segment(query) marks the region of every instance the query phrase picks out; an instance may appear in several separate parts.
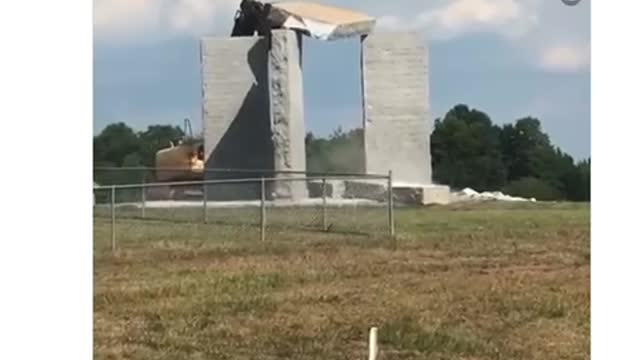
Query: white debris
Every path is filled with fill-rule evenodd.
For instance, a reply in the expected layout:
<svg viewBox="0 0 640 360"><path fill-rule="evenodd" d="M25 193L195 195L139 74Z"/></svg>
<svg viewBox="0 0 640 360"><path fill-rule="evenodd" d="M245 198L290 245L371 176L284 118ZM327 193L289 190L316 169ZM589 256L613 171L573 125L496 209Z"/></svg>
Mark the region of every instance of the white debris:
<svg viewBox="0 0 640 360"><path fill-rule="evenodd" d="M462 190L461 193L463 195L471 197L479 197L480 195L479 193L474 190L470 188L466 188Z"/></svg>
<svg viewBox="0 0 640 360"><path fill-rule="evenodd" d="M526 199L528 198L516 197L510 196L498 191L492 192L484 192L480 193L470 188L466 188L462 190L453 194L459 201L496 201L519 202L536 202L535 198Z"/></svg>

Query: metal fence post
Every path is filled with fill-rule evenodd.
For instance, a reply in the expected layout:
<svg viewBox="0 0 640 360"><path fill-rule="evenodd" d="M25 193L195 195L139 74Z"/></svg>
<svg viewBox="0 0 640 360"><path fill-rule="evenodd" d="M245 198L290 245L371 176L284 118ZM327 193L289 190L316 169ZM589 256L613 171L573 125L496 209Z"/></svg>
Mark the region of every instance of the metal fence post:
<svg viewBox="0 0 640 360"><path fill-rule="evenodd" d="M111 203L110 207L111 213L111 243L112 251L115 252L117 248L116 239L116 224L115 205L116 189L115 185L111 185Z"/></svg>
<svg viewBox="0 0 640 360"><path fill-rule="evenodd" d="M394 212L393 195L393 187L392 172L393 171L389 170L388 179L388 216L389 234L395 246L396 245L395 236Z"/></svg>
<svg viewBox="0 0 640 360"><path fill-rule="evenodd" d="M263 176L261 179L261 241L263 242L265 241L266 233L265 235L266 229L266 193L265 195L266 191L265 180Z"/></svg>
<svg viewBox="0 0 640 360"><path fill-rule="evenodd" d="M203 195L203 210L202 208L203 214L203 222L205 225L208 221L208 203L207 205L208 199L208 187L205 179L205 182L203 182L203 191L202 189Z"/></svg>
<svg viewBox="0 0 640 360"><path fill-rule="evenodd" d="M146 174L143 174L142 184L141 193L141 215L142 219L146 219Z"/></svg>
<svg viewBox="0 0 640 360"><path fill-rule="evenodd" d="M327 231L327 203L326 184L327 180L326 177L323 177L322 184L322 215L323 231Z"/></svg>

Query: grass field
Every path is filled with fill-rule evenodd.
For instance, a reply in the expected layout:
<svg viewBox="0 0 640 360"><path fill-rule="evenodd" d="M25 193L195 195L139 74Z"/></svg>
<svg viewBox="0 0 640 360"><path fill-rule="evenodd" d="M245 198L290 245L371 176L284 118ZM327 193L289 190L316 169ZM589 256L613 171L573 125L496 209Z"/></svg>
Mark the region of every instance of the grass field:
<svg viewBox="0 0 640 360"><path fill-rule="evenodd" d="M94 351L96 359L367 359L368 328L378 326L382 359L589 359L590 340L590 211L588 205L564 204L490 204L396 210L398 248L393 250L385 237L288 229L280 233L270 234L269 241L262 245L252 229L238 231L237 225L192 225L177 222L128 220L119 226L118 238L122 245L117 255L111 255L108 244L109 222L105 219L95 219L94 282Z"/></svg>

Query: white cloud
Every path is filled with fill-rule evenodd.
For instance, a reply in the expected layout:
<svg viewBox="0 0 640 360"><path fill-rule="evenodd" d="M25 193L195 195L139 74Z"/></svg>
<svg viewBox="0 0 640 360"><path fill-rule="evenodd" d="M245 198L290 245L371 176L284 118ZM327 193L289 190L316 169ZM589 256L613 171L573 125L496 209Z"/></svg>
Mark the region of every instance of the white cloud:
<svg viewBox="0 0 640 360"><path fill-rule="evenodd" d="M402 30L425 31L433 41L447 41L473 33L490 33L504 38L518 52L522 52L525 61L545 71L578 71L586 69L590 63L589 46L589 17L590 13L588 1L584 1L577 7L568 7L562 4L560 0L444 0L440 1L434 0L423 6L427 8L412 14L379 16L378 27L385 30ZM389 13L390 9L385 9L379 13Z"/></svg>
<svg viewBox="0 0 640 360"><path fill-rule="evenodd" d="M512 0L454 0L443 3L439 6L419 12L415 17L387 16L380 16L378 23L379 28L387 30L426 30L434 39L450 39L471 32L490 32L499 33L510 37L519 35L535 24L537 20L536 14L525 3Z"/></svg>
<svg viewBox="0 0 640 360"><path fill-rule="evenodd" d="M348 0L340 1L322 1L337 6L349 7L379 16L379 27L389 29L426 29L435 36L441 38L448 38L472 31L501 31L505 33L513 33L524 27L530 26L535 20L525 3L538 0L489 0L441 0L430 2L424 10L425 3L409 1L400 1L391 8L384 3L375 1L355 4ZM211 31L225 33L230 32L234 13L239 4L239 0L94 0L94 21L96 37L100 39L116 38L121 41L150 34L152 35L178 33L189 33L199 35ZM417 9L418 16L408 17L401 14L387 16L390 10L411 11Z"/></svg>
<svg viewBox="0 0 640 360"><path fill-rule="evenodd" d="M590 53L588 47L584 46L580 47L571 45L556 45L543 49L540 60L540 65L543 69L551 71L577 71L589 66L590 62Z"/></svg>
<svg viewBox="0 0 640 360"><path fill-rule="evenodd" d="M373 0L365 2L353 0L316 0L327 4L352 8L378 17L378 29L397 31L402 30L425 31L433 41L449 41L469 34L488 33L502 37L512 45L514 50L528 55L524 58L543 70L556 71L571 71L584 69L589 63L589 48L581 45L589 42L589 29L590 5L588 0L575 7L567 7L558 0L398 0L392 2ZM233 25L233 16L241 0L94 0L95 7L94 14L95 36L98 41L110 41L116 43L145 41L183 34L198 36L207 34L228 35Z"/></svg>
<svg viewBox="0 0 640 360"><path fill-rule="evenodd" d="M147 36L155 37L183 33L201 35L208 32L230 32L233 20L233 14L239 3L237 0L94 0L94 29L96 38L100 40L134 41Z"/></svg>
<svg viewBox="0 0 640 360"><path fill-rule="evenodd" d="M182 32L189 32L198 34L216 28L216 17L223 15L228 15L229 19L224 23L231 23L231 17L235 9L239 3L237 0L219 0L215 1L209 0L180 0L175 2L174 7L170 10L169 17L169 22L172 29ZM225 30L230 32L231 28Z"/></svg>
<svg viewBox="0 0 640 360"><path fill-rule="evenodd" d="M159 22L158 14L159 6L159 2L155 0L94 0L94 30L97 35L108 36L115 36L138 32L157 26Z"/></svg>

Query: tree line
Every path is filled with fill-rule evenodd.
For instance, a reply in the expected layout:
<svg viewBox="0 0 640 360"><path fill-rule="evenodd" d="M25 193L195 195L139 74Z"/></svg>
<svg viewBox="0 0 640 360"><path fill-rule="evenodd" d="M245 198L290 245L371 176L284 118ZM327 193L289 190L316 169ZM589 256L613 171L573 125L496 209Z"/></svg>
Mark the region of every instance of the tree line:
<svg viewBox="0 0 640 360"><path fill-rule="evenodd" d="M514 196L534 197L540 200L557 200L590 201L590 159L576 162L570 155L551 143L548 135L544 132L538 119L530 117L519 119L513 123L500 126L493 124L488 115L465 105L457 105L442 118L435 121L434 130L431 136L431 146L434 181L455 188L470 187L478 191L500 190Z"/></svg>
<svg viewBox="0 0 640 360"><path fill-rule="evenodd" d="M577 161L552 143L537 118L527 117L501 126L494 124L486 113L463 105L456 105L442 118L436 118L430 140L434 183L449 185L453 189L472 188L478 191L502 191L513 196L534 197L539 200L590 201L590 159ZM94 139L94 167L133 167L137 166L154 167L155 152L184 137L184 132L179 126L155 125L137 133L123 122L107 125ZM307 172L323 172L360 173L364 171L363 129L354 129L346 132L339 128L326 138L318 137L309 132L305 139L307 158ZM129 179L120 179L123 183ZM95 177L107 176L103 174Z"/></svg>

